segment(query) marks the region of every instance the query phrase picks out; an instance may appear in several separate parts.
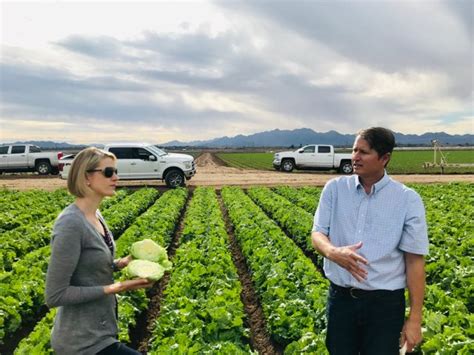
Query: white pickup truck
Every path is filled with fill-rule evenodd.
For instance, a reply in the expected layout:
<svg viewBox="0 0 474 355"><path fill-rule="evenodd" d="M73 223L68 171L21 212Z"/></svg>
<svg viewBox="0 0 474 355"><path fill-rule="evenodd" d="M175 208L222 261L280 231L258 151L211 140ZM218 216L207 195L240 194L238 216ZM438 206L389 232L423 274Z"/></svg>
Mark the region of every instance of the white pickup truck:
<svg viewBox="0 0 474 355"><path fill-rule="evenodd" d="M341 173L346 174L350 174L353 172L353 168L351 158L351 154L343 154L335 153L333 145L307 145L295 151L287 151L275 153L274 156L273 165L276 170L282 170L286 172L290 172L294 169L304 169L327 170L336 169Z"/></svg>
<svg viewBox="0 0 474 355"><path fill-rule="evenodd" d="M113 153L117 158L117 168L119 178L123 180L135 180L158 179L164 180L167 186L172 188L185 185L185 180L188 180L197 173L193 156L184 154L172 153L168 153L152 144L144 143L120 143L105 145L104 150ZM69 156L62 158L59 165L60 175L61 179L67 179L69 168L73 160L74 156Z"/></svg>
<svg viewBox="0 0 474 355"><path fill-rule="evenodd" d="M29 144L12 144L8 145L0 145L0 172L11 172L36 171L43 176L51 173L57 173L58 169L58 162L64 153L60 152L42 152L41 149L37 146Z"/></svg>

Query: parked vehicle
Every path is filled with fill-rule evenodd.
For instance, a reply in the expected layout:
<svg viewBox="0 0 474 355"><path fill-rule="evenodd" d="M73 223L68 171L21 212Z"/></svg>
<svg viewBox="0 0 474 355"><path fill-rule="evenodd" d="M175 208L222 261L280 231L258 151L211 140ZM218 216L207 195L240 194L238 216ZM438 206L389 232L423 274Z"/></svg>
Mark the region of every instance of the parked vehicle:
<svg viewBox="0 0 474 355"><path fill-rule="evenodd" d="M60 178L65 179L67 179L67 174L69 170L71 164L75 156L75 154L67 154L69 155L65 155L59 160L58 165L59 174Z"/></svg>
<svg viewBox="0 0 474 355"><path fill-rule="evenodd" d="M58 172L58 162L64 153L60 152L42 152L38 146L29 144L12 144L8 145L0 145L0 172L12 172L35 171L41 175L45 175Z"/></svg>
<svg viewBox="0 0 474 355"><path fill-rule="evenodd" d="M113 153L117 158L117 167L119 178L123 180L134 180L157 179L164 180L167 186L172 188L185 185L185 181L190 179L196 172L195 162L193 156L184 154L172 153L168 153L154 145L145 143L120 143L105 145L104 150ZM60 160L59 167L61 179L67 179L68 172L74 156L67 156Z"/></svg>
<svg viewBox="0 0 474 355"><path fill-rule="evenodd" d="M351 154L345 154L335 153L333 145L308 145L294 151L287 151L275 153L273 163L274 169L290 172L296 169L304 169L327 170L336 169L341 173L346 174L350 174L353 172L353 168L351 158Z"/></svg>

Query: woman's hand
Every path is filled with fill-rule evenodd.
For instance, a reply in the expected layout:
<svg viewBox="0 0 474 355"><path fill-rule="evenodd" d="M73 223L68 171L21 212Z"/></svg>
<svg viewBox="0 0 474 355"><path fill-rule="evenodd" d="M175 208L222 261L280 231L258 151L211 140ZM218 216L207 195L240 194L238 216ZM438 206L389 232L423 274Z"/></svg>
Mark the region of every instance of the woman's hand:
<svg viewBox="0 0 474 355"><path fill-rule="evenodd" d="M110 285L104 286L104 294L115 294L127 291L132 290L143 288L149 288L153 286L154 282L151 282L147 279L135 279L131 280L121 281Z"/></svg>
<svg viewBox="0 0 474 355"><path fill-rule="evenodd" d="M130 255L126 256L128 257L121 258L114 261L115 265L118 269L122 269L128 265L132 260L132 256Z"/></svg>

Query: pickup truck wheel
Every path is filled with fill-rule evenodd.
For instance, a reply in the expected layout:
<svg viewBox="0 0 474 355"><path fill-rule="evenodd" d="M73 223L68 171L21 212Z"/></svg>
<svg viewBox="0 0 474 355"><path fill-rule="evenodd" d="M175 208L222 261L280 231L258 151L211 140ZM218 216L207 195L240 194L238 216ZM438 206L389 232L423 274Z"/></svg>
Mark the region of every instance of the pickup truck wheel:
<svg viewBox="0 0 474 355"><path fill-rule="evenodd" d="M47 175L51 172L52 168L49 162L43 161L38 163L37 162L35 169L36 167L36 171L41 175Z"/></svg>
<svg viewBox="0 0 474 355"><path fill-rule="evenodd" d="M343 162L340 167L339 169L341 173L346 174L352 174L353 170L353 167L351 162Z"/></svg>
<svg viewBox="0 0 474 355"><path fill-rule="evenodd" d="M286 160L283 160L281 165L281 169L286 172L291 172L294 168L294 163L293 161L289 159L284 159Z"/></svg>
<svg viewBox="0 0 474 355"><path fill-rule="evenodd" d="M175 188L177 187L184 186L184 184L185 180L184 175L180 170L174 169L168 172L165 177L165 181L167 186L171 188Z"/></svg>

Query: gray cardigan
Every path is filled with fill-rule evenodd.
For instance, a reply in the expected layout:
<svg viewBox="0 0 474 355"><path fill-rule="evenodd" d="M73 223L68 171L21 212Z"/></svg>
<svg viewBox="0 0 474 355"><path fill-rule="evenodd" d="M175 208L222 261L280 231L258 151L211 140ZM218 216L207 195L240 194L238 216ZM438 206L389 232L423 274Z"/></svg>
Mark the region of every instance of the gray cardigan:
<svg viewBox="0 0 474 355"><path fill-rule="evenodd" d="M63 210L55 222L52 238L52 251L46 278L46 302L49 307L59 307L52 332L51 341L53 350L59 355L64 354L94 354L117 341L116 299L114 295L105 295L103 286L113 283L113 256L99 232L87 221L83 213L75 204L71 204Z"/></svg>

